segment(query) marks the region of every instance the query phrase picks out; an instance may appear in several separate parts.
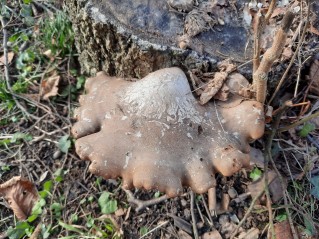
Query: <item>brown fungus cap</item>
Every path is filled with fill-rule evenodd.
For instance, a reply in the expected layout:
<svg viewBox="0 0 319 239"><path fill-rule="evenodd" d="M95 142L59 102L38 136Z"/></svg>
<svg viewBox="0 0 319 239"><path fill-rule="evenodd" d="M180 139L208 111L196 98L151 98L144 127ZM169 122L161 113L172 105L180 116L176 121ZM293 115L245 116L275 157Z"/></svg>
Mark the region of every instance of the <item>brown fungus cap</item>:
<svg viewBox="0 0 319 239"><path fill-rule="evenodd" d="M182 192L183 186L190 186L195 193L203 193L215 186L214 173L219 172L226 176L236 173L243 167L249 166L249 142L262 136L264 130L263 109L262 104L255 101L245 100L234 95L227 101L220 104L213 101L201 106L192 94L185 74L179 68L166 68L152 73L140 80L135 82L126 81L121 78L110 77L100 72L96 77L88 79L85 86L87 94L80 97L80 106L75 113L78 122L73 126L72 131L76 141L76 151L82 159L91 161L90 172L108 179L122 177L124 188L134 188L155 189L164 192L171 197L176 196Z"/></svg>

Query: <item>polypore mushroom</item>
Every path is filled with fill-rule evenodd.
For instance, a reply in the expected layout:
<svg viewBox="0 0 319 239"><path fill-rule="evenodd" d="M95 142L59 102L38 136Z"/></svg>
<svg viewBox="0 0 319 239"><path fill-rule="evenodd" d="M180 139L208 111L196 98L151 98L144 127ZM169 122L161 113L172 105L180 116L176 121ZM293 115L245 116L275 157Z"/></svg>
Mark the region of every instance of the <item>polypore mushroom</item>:
<svg viewBox="0 0 319 239"><path fill-rule="evenodd" d="M192 94L185 74L178 68L165 68L152 73L140 80L133 82L99 73L96 77L88 79L85 87L88 94L80 97L80 106L75 113L78 121L72 128L73 135L77 139L75 144L78 155L83 159L91 160L90 171L106 179L122 177L123 181L123 187L127 189L134 187L148 189L154 189L164 192L170 197L178 196L182 191L183 186L190 187L195 193L203 193L215 186L215 179L214 175L218 172L226 176L230 176L239 171L242 167L249 166L249 142L262 136L264 131L263 105L255 100L246 100L236 94L239 89L230 89L231 95L226 102L212 101L204 105L199 104ZM228 88L236 84L229 83Z"/></svg>

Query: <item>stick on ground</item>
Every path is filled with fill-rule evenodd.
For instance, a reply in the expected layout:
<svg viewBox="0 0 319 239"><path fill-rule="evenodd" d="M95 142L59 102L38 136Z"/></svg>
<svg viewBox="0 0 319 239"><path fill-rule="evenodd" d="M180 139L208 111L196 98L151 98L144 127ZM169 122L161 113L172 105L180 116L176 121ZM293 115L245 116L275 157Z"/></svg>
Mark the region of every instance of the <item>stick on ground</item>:
<svg viewBox="0 0 319 239"><path fill-rule="evenodd" d="M294 18L294 13L288 11L285 15L282 21L281 27L276 33L272 47L267 50L264 55L257 70L253 73L253 86L256 93L256 100L264 104L266 97L268 74L271 69L271 67L275 60L279 58L285 45L288 31L289 30Z"/></svg>

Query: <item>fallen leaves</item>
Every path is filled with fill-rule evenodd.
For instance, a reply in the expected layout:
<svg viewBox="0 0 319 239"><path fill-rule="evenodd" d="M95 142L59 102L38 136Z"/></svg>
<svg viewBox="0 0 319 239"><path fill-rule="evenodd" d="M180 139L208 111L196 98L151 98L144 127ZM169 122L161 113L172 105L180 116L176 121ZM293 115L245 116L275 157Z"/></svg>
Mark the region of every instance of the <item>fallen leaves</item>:
<svg viewBox="0 0 319 239"><path fill-rule="evenodd" d="M288 221L289 220L287 220L274 224L275 236L276 234L276 239L292 239L293 237L291 230L290 225Z"/></svg>
<svg viewBox="0 0 319 239"><path fill-rule="evenodd" d="M0 185L0 195L4 197L8 202L14 213L19 220L25 220L31 213L33 206L37 200L38 196L37 191L32 182L28 180L21 178L21 176L17 176L12 178L6 182Z"/></svg>
<svg viewBox="0 0 319 239"><path fill-rule="evenodd" d="M232 64L230 60L224 60L218 64L219 72L211 73L213 72L200 74L200 72L190 72L191 81L193 86L195 89L195 93L200 96L199 102L203 105L213 98L223 101L226 101L230 92L230 87L225 83L228 78L234 78L231 73L236 70L236 65ZM235 78L238 77L239 73L233 73L236 74ZM229 81L232 82L232 80Z"/></svg>
<svg viewBox="0 0 319 239"><path fill-rule="evenodd" d="M9 52L7 56L8 65L9 64L12 62L12 61L14 57L14 53L13 52ZM0 66L1 66L5 65L5 58L3 54L0 58Z"/></svg>
<svg viewBox="0 0 319 239"><path fill-rule="evenodd" d="M49 98L57 95L58 93L59 88L58 87L60 79L60 76L56 74L54 74L54 75L48 78L43 80L41 84L41 87L40 94L43 100L49 100Z"/></svg>
<svg viewBox="0 0 319 239"><path fill-rule="evenodd" d="M268 182L269 190L271 194L271 198L273 203L278 202L283 196L284 191L282 189L281 183L278 176L277 176L276 172L272 171L268 171ZM264 183L264 176L265 178L264 174L261 178L248 185L248 190L251 194L251 197L254 198L262 191L263 191L265 186ZM265 203L265 198L263 197L262 196L259 202L263 204Z"/></svg>

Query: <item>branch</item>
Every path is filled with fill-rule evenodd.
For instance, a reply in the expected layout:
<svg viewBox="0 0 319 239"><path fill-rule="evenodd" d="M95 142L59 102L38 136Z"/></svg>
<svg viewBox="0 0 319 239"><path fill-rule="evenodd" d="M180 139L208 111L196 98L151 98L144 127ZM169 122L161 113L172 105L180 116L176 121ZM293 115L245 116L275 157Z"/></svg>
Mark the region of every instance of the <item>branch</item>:
<svg viewBox="0 0 319 239"><path fill-rule="evenodd" d="M272 47L267 50L257 70L253 75L253 81L254 89L256 93L256 100L262 103L264 103L266 96L267 86L268 74L275 60L279 58L285 45L286 40L288 31L291 25L294 18L294 14L292 12L288 11L285 15L282 21L281 27L276 33Z"/></svg>

